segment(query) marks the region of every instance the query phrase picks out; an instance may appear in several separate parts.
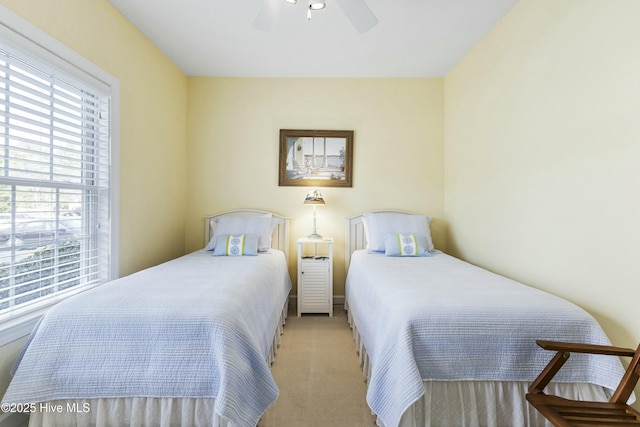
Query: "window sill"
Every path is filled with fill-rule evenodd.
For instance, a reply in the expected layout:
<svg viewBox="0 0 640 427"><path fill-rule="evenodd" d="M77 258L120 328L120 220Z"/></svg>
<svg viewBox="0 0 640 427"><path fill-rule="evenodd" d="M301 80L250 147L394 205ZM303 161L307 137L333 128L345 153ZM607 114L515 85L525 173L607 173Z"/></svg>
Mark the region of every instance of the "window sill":
<svg viewBox="0 0 640 427"><path fill-rule="evenodd" d="M3 346L18 339L22 338L30 334L35 326L43 315L52 307L58 303L72 296L100 285L99 283L72 289L67 292L60 293L55 298L37 303L29 310L12 318L4 319L0 318L0 346Z"/></svg>
<svg viewBox="0 0 640 427"><path fill-rule="evenodd" d="M47 306L14 319L5 322L4 321L0 330L0 346L3 346L9 343L29 335L39 320L49 307Z"/></svg>

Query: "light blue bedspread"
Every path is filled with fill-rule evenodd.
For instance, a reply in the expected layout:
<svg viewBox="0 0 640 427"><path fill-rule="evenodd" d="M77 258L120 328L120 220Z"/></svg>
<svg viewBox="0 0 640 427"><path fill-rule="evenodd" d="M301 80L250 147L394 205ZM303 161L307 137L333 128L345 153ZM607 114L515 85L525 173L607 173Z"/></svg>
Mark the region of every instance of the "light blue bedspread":
<svg viewBox="0 0 640 427"><path fill-rule="evenodd" d="M214 397L216 412L238 426L255 426L260 416L277 399L278 391L267 362L269 351L291 286L284 253L274 250L270 253L251 257L213 257L210 252L199 251L95 288L64 301L50 309L35 328L14 368L14 377L3 399L7 403L28 403L70 398L149 397Z"/></svg>
<svg viewBox="0 0 640 427"><path fill-rule="evenodd" d="M396 258L356 251L351 259L346 286L347 304L370 359L371 369L367 395L367 403L387 427L397 426L404 411L424 394L423 380L477 381L533 381L554 354L541 349L534 343L538 339L568 341L610 345L608 338L592 316L568 301L487 271L444 254L426 258ZM555 378L559 382L586 382L614 389L623 373L619 359L611 356L592 356L575 354Z"/></svg>

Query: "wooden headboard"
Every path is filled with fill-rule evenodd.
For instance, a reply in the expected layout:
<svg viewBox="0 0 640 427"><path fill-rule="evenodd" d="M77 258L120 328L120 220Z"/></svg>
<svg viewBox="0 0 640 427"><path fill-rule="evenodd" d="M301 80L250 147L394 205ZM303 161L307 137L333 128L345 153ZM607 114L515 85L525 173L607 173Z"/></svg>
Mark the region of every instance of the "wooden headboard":
<svg viewBox="0 0 640 427"><path fill-rule="evenodd" d="M365 213L346 218L345 223L345 269L348 269L351 256L354 251L366 248L367 242L364 229L363 216ZM368 212L366 213L376 213L380 212L413 215L413 212L392 210L377 210Z"/></svg>
<svg viewBox="0 0 640 427"><path fill-rule="evenodd" d="M259 210L241 210L228 211L205 217L205 246L207 245L214 233L218 218L226 216L255 216L259 217L271 214L273 218L278 219L272 235L272 248L283 251L287 260L289 259L289 234L290 218L281 216L271 212Z"/></svg>

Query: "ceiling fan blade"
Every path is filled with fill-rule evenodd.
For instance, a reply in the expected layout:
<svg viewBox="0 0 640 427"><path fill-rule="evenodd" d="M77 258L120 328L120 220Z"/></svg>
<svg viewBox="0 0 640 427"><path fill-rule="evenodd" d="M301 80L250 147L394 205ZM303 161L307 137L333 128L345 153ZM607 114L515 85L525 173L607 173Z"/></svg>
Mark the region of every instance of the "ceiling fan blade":
<svg viewBox="0 0 640 427"><path fill-rule="evenodd" d="M264 0L263 4L260 10L254 20L251 27L259 30L268 31L272 26L279 14L281 10L282 1L272 0Z"/></svg>
<svg viewBox="0 0 640 427"><path fill-rule="evenodd" d="M358 32L363 33L374 27L379 22L377 18L366 4L364 0L337 0L338 5L340 6L347 17L358 31Z"/></svg>

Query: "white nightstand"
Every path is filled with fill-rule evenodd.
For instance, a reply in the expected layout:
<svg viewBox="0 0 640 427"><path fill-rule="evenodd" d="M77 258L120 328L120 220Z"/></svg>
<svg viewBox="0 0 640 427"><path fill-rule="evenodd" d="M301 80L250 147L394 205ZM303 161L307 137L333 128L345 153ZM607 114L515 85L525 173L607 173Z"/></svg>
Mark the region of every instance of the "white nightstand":
<svg viewBox="0 0 640 427"><path fill-rule="evenodd" d="M333 314L333 239L329 238L320 239L300 238L297 242L298 273L297 280L297 311L299 317L303 313L328 313L331 318Z"/></svg>

